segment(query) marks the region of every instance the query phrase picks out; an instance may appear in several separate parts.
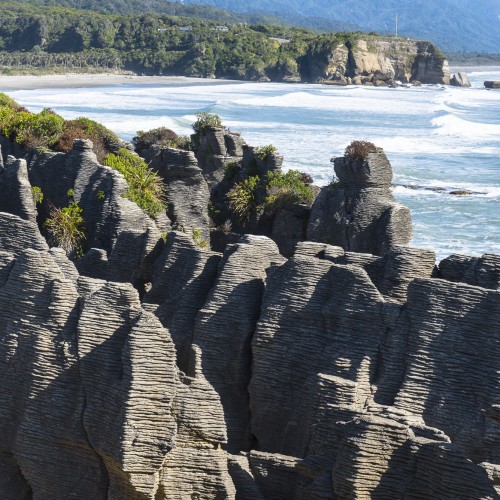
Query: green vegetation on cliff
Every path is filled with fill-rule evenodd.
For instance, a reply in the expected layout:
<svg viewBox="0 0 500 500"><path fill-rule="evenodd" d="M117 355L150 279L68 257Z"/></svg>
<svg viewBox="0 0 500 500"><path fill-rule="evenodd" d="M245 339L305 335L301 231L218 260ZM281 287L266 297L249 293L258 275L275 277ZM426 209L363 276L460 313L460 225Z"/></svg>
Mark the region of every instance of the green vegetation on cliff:
<svg viewBox="0 0 500 500"><path fill-rule="evenodd" d="M129 187L123 196L135 202L149 217L155 217L166 208L165 191L162 180L139 156L121 147L122 143L114 133L99 123L82 117L75 120L66 120L49 109L45 109L38 113L31 113L6 95L0 93L0 134L22 147L29 149L47 149L66 153L72 149L74 139L90 139L93 143L93 147L99 161L122 174L125 178ZM76 216L76 209L70 206L68 210L55 212L52 219L56 222L48 228L53 231L53 238L59 238L59 230L63 231L61 238L66 238L64 222L73 222L72 216ZM33 191L35 202L40 203L43 199L43 193ZM97 194L98 201L104 201L106 193ZM75 249L68 246L67 251ZM73 196L72 192L67 194Z"/></svg>

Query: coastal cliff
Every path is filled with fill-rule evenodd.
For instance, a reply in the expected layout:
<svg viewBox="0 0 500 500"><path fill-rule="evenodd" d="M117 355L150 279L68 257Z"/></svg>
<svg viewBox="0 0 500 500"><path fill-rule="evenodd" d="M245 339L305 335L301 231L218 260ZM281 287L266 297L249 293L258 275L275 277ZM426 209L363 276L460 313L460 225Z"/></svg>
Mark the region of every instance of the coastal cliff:
<svg viewBox="0 0 500 500"><path fill-rule="evenodd" d="M450 75L448 62L440 51L430 42L401 39L397 39L390 37L371 37L365 38L359 36L352 39L342 40L335 44L328 41L314 45L308 53L310 80L328 83L373 85L377 86L392 85L397 81L404 83L415 82L430 84L450 84Z"/></svg>
<svg viewBox="0 0 500 500"><path fill-rule="evenodd" d="M262 158L237 135L215 126L196 133L195 153L164 146L154 153L152 164L167 186L168 206L164 215L151 219L134 202L123 197L127 187L124 176L98 162L90 141L76 140L68 153L25 150L3 137L0 170L0 497L7 500L27 498L164 499L261 499L438 498L497 499L500 492L499 397L500 256L450 256L436 266L434 252L406 246L412 233L407 209L395 203L389 191L392 175L390 165L382 150L371 151L362 159L340 158L333 160L340 182L324 189L307 204L280 207L271 214L255 209L245 221L234 218L231 232L208 227L207 201L221 204L232 183L279 172L282 159L275 151ZM68 188L83 210L88 235L83 254L77 258L46 242L44 203L67 205ZM32 196L35 185L43 191L46 201L39 204ZM197 231L212 239L212 245L201 244Z"/></svg>

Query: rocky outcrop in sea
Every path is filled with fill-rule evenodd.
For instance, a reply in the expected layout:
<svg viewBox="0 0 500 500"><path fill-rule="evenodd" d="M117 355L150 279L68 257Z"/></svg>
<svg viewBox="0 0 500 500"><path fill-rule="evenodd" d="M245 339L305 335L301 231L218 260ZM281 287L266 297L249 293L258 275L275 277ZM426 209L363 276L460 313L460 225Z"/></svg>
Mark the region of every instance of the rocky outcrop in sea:
<svg viewBox="0 0 500 500"><path fill-rule="evenodd" d="M243 180L250 173L280 170L281 156L274 154L261 161L238 135L217 128L204 133L194 154L168 148L153 153L150 160L167 185L168 210L156 219L149 218L131 201L122 197L127 184L120 174L99 164L88 141L76 141L69 154L14 150L4 138L0 185L0 498L8 500L62 498L123 499L269 499L432 498L497 499L500 493L500 341L500 256L451 256L436 265L434 252L407 246L412 231L408 210L395 202L390 194L391 166L381 149L361 160L335 159L339 184L322 189L312 205L283 208L272 215L260 214L226 232L208 226L207 201L221 202L228 188L227 164L231 163ZM82 207L88 233L82 257L70 260L62 249L48 245L44 228L45 204L35 204L30 187L42 187L46 204L67 205L68 189ZM193 237L194 228L213 241L206 249Z"/></svg>

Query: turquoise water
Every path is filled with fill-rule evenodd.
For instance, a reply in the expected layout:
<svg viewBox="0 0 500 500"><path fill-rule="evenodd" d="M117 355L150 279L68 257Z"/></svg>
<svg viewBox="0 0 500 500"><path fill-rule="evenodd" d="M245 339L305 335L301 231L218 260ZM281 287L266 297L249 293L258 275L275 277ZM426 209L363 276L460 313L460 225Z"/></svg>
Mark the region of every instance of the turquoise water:
<svg viewBox="0 0 500 500"><path fill-rule="evenodd" d="M163 125L188 135L196 111L216 112L232 130L240 131L250 145L264 145L273 143L285 157L285 167L309 172L323 186L334 177L330 157L341 155L347 144L355 139L369 140L384 148L394 168L395 197L411 209L414 223L413 246L435 249L439 259L452 253L479 255L487 252L500 253L500 91L486 91L481 83L487 79L500 80L500 71L469 73L474 88L466 89L437 86L414 88L327 87L322 85L224 82L194 80L187 83L163 86L151 85L127 85L74 89L19 90L7 93L34 112L48 106L69 119L84 115L104 123L125 139L131 139L137 130L145 130ZM469 189L474 194L466 196L450 195L451 190Z"/></svg>

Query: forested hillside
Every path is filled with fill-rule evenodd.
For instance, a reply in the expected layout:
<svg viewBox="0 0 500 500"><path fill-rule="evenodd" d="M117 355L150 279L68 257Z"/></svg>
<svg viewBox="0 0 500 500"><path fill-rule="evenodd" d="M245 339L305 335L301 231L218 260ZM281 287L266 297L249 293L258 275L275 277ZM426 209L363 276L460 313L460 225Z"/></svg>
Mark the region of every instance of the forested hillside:
<svg viewBox="0 0 500 500"><path fill-rule="evenodd" d="M474 51L496 53L500 52L500 0L308 0L304 1L294 0L255 0L251 2L239 0L185 0L184 3L210 5L238 12L266 13L290 19L296 16L320 16L324 19L333 19L360 25L364 30L395 33L395 18L397 13L400 34L414 38L428 39L448 51Z"/></svg>
<svg viewBox="0 0 500 500"><path fill-rule="evenodd" d="M339 21L334 18L330 19L320 16L301 15L296 12L291 16L284 15L276 16L258 13L237 13L233 11L217 8L212 5L199 5L203 2L185 4L181 2L157 0L37 0L19 0L15 3L21 3L36 6L62 7L80 10L91 10L108 13L123 14L145 13L166 14L178 16L194 17L223 22L243 22L251 24L267 24L305 27L317 31L356 31L361 29L356 23Z"/></svg>
<svg viewBox="0 0 500 500"><path fill-rule="evenodd" d="M298 74L297 60L306 54L309 43L315 35L304 30L256 25L232 24L193 18L151 14L139 15L119 15L73 10L57 7L44 8L1 2L2 20L0 27L0 66L46 68L57 67L80 68L95 67L107 69L124 69L151 74L175 74L191 76L222 76L240 79L257 79L268 76L278 79L288 73ZM289 37L291 42L284 44L272 38Z"/></svg>

